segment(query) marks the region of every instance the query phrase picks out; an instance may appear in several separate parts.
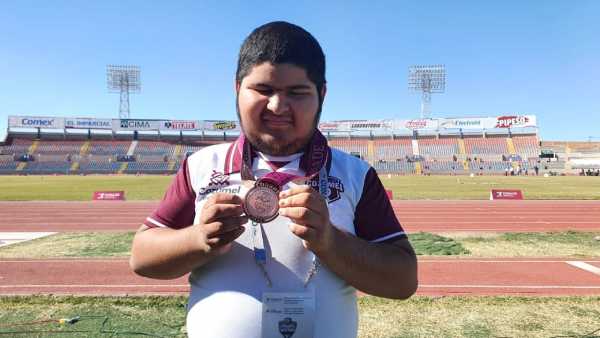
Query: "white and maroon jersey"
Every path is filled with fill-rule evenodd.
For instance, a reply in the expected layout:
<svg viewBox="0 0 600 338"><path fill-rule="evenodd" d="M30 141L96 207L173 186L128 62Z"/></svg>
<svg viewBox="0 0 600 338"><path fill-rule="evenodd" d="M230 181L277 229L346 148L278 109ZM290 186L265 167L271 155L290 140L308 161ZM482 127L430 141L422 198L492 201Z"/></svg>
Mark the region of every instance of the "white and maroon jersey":
<svg viewBox="0 0 600 338"><path fill-rule="evenodd" d="M261 333L262 292L298 292L304 289L303 284L315 256L302 245L302 241L289 230L288 225L291 221L286 217L278 216L275 220L263 225L263 240L267 253L266 269L272 281L272 286L268 287L260 268L255 264L251 231L246 231L233 243L232 250L191 272L189 280L191 285L187 319L187 329L190 337L200 337L259 338ZM363 161L338 150L331 149L328 164L328 190L327 199L331 222L340 229L370 242L393 241L406 236L394 213L384 189L374 169ZM242 184L240 173L240 158L235 156L236 151L234 143L216 145L205 148L188 157L182 166L157 209L147 218L144 224L150 227L167 227L179 229L196 223L206 199L215 192L225 192L244 196L248 188ZM307 287L316 292L316 305L315 338L338 338L356 337L358 320L355 289L322 265ZM303 177L303 171L299 168L300 156L275 158L262 155L255 158L252 165L254 175L259 178L276 169L270 162L287 163L277 171L294 171ZM309 182L318 190L316 179ZM291 182L284 186L283 191L295 184Z"/></svg>

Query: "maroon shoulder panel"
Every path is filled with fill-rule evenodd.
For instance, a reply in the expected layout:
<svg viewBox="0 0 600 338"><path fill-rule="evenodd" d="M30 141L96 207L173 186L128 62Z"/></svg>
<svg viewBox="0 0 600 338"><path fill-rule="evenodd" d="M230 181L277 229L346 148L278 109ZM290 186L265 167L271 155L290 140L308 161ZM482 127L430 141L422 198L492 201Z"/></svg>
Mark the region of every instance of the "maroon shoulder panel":
<svg viewBox="0 0 600 338"><path fill-rule="evenodd" d="M192 187L189 175L188 164L188 160L185 158L180 169L170 185L158 207L152 213L144 223L147 227L156 227L162 225L172 228L177 229L183 228L192 225L195 215L195 203L196 195Z"/></svg>
<svg viewBox="0 0 600 338"><path fill-rule="evenodd" d="M362 194L355 211L354 223L355 231L357 236L368 241L379 241L396 240L406 236L403 229L396 216L383 186L374 168L370 168L366 175Z"/></svg>

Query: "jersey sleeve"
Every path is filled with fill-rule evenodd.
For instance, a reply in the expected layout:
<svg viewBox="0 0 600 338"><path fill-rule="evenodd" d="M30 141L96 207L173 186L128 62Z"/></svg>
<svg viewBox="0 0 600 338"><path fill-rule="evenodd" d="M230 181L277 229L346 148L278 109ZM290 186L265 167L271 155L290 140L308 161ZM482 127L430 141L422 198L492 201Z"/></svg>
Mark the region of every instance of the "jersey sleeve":
<svg viewBox="0 0 600 338"><path fill-rule="evenodd" d="M362 194L355 210L354 221L355 232L358 237L371 242L385 242L400 239L407 236L396 216L389 199L381 182L374 168L370 168L365 176Z"/></svg>
<svg viewBox="0 0 600 338"><path fill-rule="evenodd" d="M188 160L185 158L180 169L171 183L162 200L158 206L145 221L143 224L149 227L167 227L177 229L183 228L192 225L195 217L195 203L196 195L192 187L189 175L188 164Z"/></svg>

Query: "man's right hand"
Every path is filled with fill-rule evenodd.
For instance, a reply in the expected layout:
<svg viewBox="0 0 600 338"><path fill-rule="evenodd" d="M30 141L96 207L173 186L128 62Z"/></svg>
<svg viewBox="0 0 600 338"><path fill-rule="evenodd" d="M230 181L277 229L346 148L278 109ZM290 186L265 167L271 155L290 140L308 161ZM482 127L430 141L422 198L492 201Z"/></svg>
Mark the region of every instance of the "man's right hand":
<svg viewBox="0 0 600 338"><path fill-rule="evenodd" d="M243 214L242 199L236 195L225 193L215 193L207 199L202 208L198 223L194 225L199 232L207 253L223 254L229 251L232 245L231 243L245 231L244 225L248 222L248 217Z"/></svg>

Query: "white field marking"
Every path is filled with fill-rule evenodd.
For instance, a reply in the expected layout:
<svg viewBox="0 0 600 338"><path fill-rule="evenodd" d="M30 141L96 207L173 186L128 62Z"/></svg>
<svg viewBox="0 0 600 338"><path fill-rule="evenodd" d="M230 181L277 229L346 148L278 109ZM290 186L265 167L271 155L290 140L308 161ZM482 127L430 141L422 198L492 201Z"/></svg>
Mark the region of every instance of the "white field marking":
<svg viewBox="0 0 600 338"><path fill-rule="evenodd" d="M164 287L168 288L175 287L189 287L189 284L117 284L113 285L101 284L21 284L23 285L15 284L13 285L0 285L0 288L55 288L68 287L91 288L141 288L148 287L153 288ZM454 284L453 284L424 284L419 286L419 288L496 288L509 289L513 288L518 289L600 289L600 285L596 286L581 286L559 285L487 285Z"/></svg>
<svg viewBox="0 0 600 338"><path fill-rule="evenodd" d="M596 286L579 286L557 285L543 285L538 286L534 285L419 285L419 288L474 288L481 289L488 288L511 289L600 289L600 285Z"/></svg>
<svg viewBox="0 0 600 338"><path fill-rule="evenodd" d="M35 259L26 260L28 259L18 260L1 260L2 263L68 263L80 263L85 262L94 263L98 262L119 263L125 263L130 261L122 258L108 259L90 259L68 258L63 259L41 259L37 260Z"/></svg>
<svg viewBox="0 0 600 338"><path fill-rule="evenodd" d="M600 276L600 268L584 262L582 261L566 261L566 263L570 265L584 270L592 273L596 275Z"/></svg>
<svg viewBox="0 0 600 338"><path fill-rule="evenodd" d="M481 260L459 259L450 259L446 260L434 259L429 259L426 258L422 259L418 259L419 263L564 263L564 260L517 260L519 259L513 260ZM600 263L600 260L587 260L585 261L596 263Z"/></svg>
<svg viewBox="0 0 600 338"><path fill-rule="evenodd" d="M55 232L0 232L0 247L6 246L17 243L35 239L44 237L57 233Z"/></svg>
<svg viewBox="0 0 600 338"><path fill-rule="evenodd" d="M409 240L410 236L418 231L435 232L446 233L451 234L454 232L513 232L517 233L536 232L555 231L564 230L569 230L569 228L561 228L557 229L544 227L532 227L526 230L514 229L514 227L496 228L432 228L419 228L417 224L417 226L411 225L410 224L405 226L405 228L408 232ZM581 231L593 231L600 228L600 227L596 227L592 228L581 228ZM574 228L570 228L571 230Z"/></svg>
<svg viewBox="0 0 600 338"><path fill-rule="evenodd" d="M108 285L102 284L41 284L38 285L34 284L28 284L20 285L0 285L0 289L7 288L110 288L174 288L189 287L189 284L176 284L172 285L166 284L147 284L149 285L141 284Z"/></svg>

